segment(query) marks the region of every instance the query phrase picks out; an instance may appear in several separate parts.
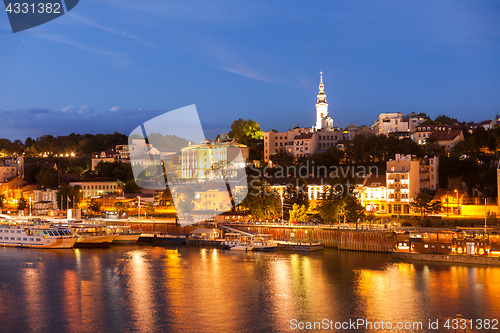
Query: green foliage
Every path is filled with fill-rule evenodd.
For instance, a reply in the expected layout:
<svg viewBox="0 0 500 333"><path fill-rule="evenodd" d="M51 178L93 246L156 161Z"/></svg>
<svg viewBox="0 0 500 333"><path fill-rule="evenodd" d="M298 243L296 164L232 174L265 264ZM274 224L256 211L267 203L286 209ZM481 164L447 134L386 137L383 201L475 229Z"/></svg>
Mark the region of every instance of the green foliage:
<svg viewBox="0 0 500 333"><path fill-rule="evenodd" d="M50 167L44 166L37 175L36 178L38 182L41 186L49 188L50 187L57 187L58 185L58 171L55 169Z"/></svg>
<svg viewBox="0 0 500 333"><path fill-rule="evenodd" d="M345 203L343 200L342 196L338 195L332 187L325 187L321 196L318 206L318 211L321 218L325 223L333 223L339 220L340 215L344 213L344 209Z"/></svg>
<svg viewBox="0 0 500 333"><path fill-rule="evenodd" d="M420 213L421 217L425 217L428 213L437 213L441 211L442 207L440 201L432 202L432 197L425 192L420 192L410 204L411 208L419 213Z"/></svg>
<svg viewBox="0 0 500 333"><path fill-rule="evenodd" d="M345 214L347 221L357 222L360 218L361 219L365 217L365 210L364 208L359 201L354 195L347 195L344 199L345 207L344 205Z"/></svg>
<svg viewBox="0 0 500 333"><path fill-rule="evenodd" d="M73 152L78 156L88 156L95 152L106 151L104 150L114 149L116 145L123 144L127 144L128 140L128 136L116 132L112 134L98 134L94 135L90 134L77 134L73 133L66 136L59 136L55 137L51 135L44 135L36 139L27 138L23 146L22 143L14 141L13 144L18 147L22 147L27 156L37 156L44 153L53 154L64 154Z"/></svg>
<svg viewBox="0 0 500 333"><path fill-rule="evenodd" d="M59 209L64 210L71 208L78 208L79 204L82 199L82 194L81 187L79 186L72 187L68 185L62 185L59 190L56 194L57 201Z"/></svg>
<svg viewBox="0 0 500 333"><path fill-rule="evenodd" d="M95 213L96 214L100 213L101 209L101 205L97 199L94 198L89 202L88 207L91 213Z"/></svg>
<svg viewBox="0 0 500 333"><path fill-rule="evenodd" d="M439 161L439 186L442 188L447 188L448 186L449 179L455 178L464 181L469 189L477 188L484 194L489 197L493 197L497 196L496 192L497 188L496 176L496 166L498 162L494 155L481 155L477 157L473 155L461 155L451 154L450 156L442 155Z"/></svg>
<svg viewBox="0 0 500 333"><path fill-rule="evenodd" d="M458 120L453 118L451 118L443 114L440 114L434 119L434 123L439 125L443 125L452 126L458 123Z"/></svg>
<svg viewBox="0 0 500 333"><path fill-rule="evenodd" d="M296 204L300 206L306 206L306 211L309 206L308 189L306 180L302 178L293 179L285 189L284 196L284 204L290 207L291 206Z"/></svg>
<svg viewBox="0 0 500 333"><path fill-rule="evenodd" d="M236 139L236 141L242 144L249 145L253 139L263 139L263 133L258 122L256 122L250 119L247 120L240 118L236 120L231 124L231 130L228 134L230 137Z"/></svg>
<svg viewBox="0 0 500 333"><path fill-rule="evenodd" d="M117 201L115 204L115 208L118 213L121 214L128 212L129 207L130 208L129 204L126 203L122 201Z"/></svg>
<svg viewBox="0 0 500 333"><path fill-rule="evenodd" d="M278 165L284 167L295 165L294 164L295 159L293 155L289 153L282 149L279 149L276 153L276 154L270 156L270 159L273 165Z"/></svg>
<svg viewBox="0 0 500 333"><path fill-rule="evenodd" d="M19 210L23 210L27 208L28 208L28 203L26 199L25 199L22 195L18 201L17 208Z"/></svg>
<svg viewBox="0 0 500 333"><path fill-rule="evenodd" d="M116 161L117 162L106 162L100 161L95 168L95 173L91 176L106 177L117 179L123 181L121 182L126 182L130 181L134 179L132 168L130 163L124 163Z"/></svg>
<svg viewBox="0 0 500 333"><path fill-rule="evenodd" d="M184 186L175 192L175 208L177 213L184 213L191 212L193 209L193 202L195 198L195 192L193 188L189 186Z"/></svg>
<svg viewBox="0 0 500 333"><path fill-rule="evenodd" d="M410 154L420 156L424 153L423 152L420 146L409 138L400 139L395 135L378 135L369 134L365 135L357 135L347 146L345 151L346 159L352 163L369 165L384 163L395 156L395 154Z"/></svg>
<svg viewBox="0 0 500 333"><path fill-rule="evenodd" d="M280 195L265 182L261 182L259 179L254 179L249 183L248 194L239 206L244 209L248 210L254 219L274 219L281 218L282 210Z"/></svg>
<svg viewBox="0 0 500 333"><path fill-rule="evenodd" d="M299 223L306 222L308 219L307 212L307 208L305 205L293 204L293 206L291 210L289 210L290 217L290 221L299 222Z"/></svg>
<svg viewBox="0 0 500 333"><path fill-rule="evenodd" d="M263 151L262 147L257 145L256 139L262 139L264 134L261 129L259 123L254 121L250 119L246 120L241 118L234 121L231 125L231 130L228 134L230 137L235 139L239 143L245 145L249 148L249 160L263 160Z"/></svg>
<svg viewBox="0 0 500 333"><path fill-rule="evenodd" d="M126 182L123 188L124 193L141 193L141 188L136 184L134 180L130 180Z"/></svg>
<svg viewBox="0 0 500 333"><path fill-rule="evenodd" d="M148 135L148 142L152 144L154 147L161 148L167 148L172 151L176 151L177 152L189 145L189 140L172 135L163 135L159 133L153 133ZM144 140L144 137L137 135L132 135L129 139L140 139ZM198 145L198 142L194 143Z"/></svg>
<svg viewBox="0 0 500 333"><path fill-rule="evenodd" d="M155 210L153 204L151 203L147 203L146 207L145 208L145 212L146 218L149 215L155 214L154 213Z"/></svg>

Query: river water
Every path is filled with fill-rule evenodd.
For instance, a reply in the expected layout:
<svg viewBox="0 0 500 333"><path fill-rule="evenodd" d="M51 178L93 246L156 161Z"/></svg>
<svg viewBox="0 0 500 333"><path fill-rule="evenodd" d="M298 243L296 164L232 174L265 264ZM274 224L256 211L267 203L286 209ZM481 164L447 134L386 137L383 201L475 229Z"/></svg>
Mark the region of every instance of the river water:
<svg viewBox="0 0 500 333"><path fill-rule="evenodd" d="M479 331L478 320L500 319L500 268L436 263L414 263L395 260L388 254L344 252L326 248L323 253L302 254L277 252L267 253L250 253L208 248L185 247L173 248L146 246L124 246L107 249L40 250L11 248L0 248L0 332L283 332L298 331L316 323L316 331L334 331L335 326L359 320L370 322L372 326L343 327L352 332L382 331L401 332L428 332L429 319L439 325L438 331L454 332L443 327L447 319L456 319L458 314L472 323L466 332ZM422 330L418 326L383 329L382 323L422 323Z"/></svg>

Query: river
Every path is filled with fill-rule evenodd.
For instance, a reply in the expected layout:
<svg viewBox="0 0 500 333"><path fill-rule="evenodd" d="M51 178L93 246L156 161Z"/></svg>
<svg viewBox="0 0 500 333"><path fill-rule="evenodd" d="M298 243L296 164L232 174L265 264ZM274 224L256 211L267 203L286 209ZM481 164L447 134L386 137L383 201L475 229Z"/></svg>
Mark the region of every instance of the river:
<svg viewBox="0 0 500 333"><path fill-rule="evenodd" d="M364 320L365 326L343 328L352 332L382 331L381 321L392 324L391 332L424 332L431 322L438 320L439 331L448 331L443 326L447 320L461 316L475 326L469 331L478 331L477 320L500 318L500 267L486 267L437 263L417 263L397 261L388 254L353 252L325 249L323 253L304 254L280 252L262 253L249 253L217 249L189 247L170 248L147 246L121 246L107 249L40 250L12 248L0 248L0 332L290 332L317 325L315 331L331 331L353 321ZM424 331L417 326L395 328L396 323L415 323L422 322Z"/></svg>

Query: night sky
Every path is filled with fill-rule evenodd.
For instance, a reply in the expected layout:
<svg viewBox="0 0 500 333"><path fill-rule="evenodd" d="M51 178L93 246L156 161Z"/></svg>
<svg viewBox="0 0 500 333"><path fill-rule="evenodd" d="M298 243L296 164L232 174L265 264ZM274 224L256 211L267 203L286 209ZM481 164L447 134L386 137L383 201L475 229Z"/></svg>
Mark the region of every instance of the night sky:
<svg viewBox="0 0 500 333"><path fill-rule="evenodd" d="M267 1L219 0L212 1L128 0L82 0L71 12L39 27L13 34L5 12L0 13L0 138L21 139L49 134L130 132L142 123L165 112L195 103L206 134L210 138L228 130L232 121L241 117L259 121L264 130L285 130L296 125L311 127L315 121L315 105L320 71L324 71L324 82L331 115L338 126L371 124L381 112L424 112L433 117L442 113L465 121L480 121L493 118L500 110L500 2L496 1Z"/></svg>

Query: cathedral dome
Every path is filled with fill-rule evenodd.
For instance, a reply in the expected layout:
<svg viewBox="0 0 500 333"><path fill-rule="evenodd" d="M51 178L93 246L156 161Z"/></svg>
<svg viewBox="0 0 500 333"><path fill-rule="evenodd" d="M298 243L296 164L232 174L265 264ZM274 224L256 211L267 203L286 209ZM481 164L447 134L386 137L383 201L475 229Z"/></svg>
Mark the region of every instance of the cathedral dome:
<svg viewBox="0 0 500 333"><path fill-rule="evenodd" d="M321 128L325 129L329 128L333 128L333 120L330 116L326 115L328 116L323 117L321 121Z"/></svg>

